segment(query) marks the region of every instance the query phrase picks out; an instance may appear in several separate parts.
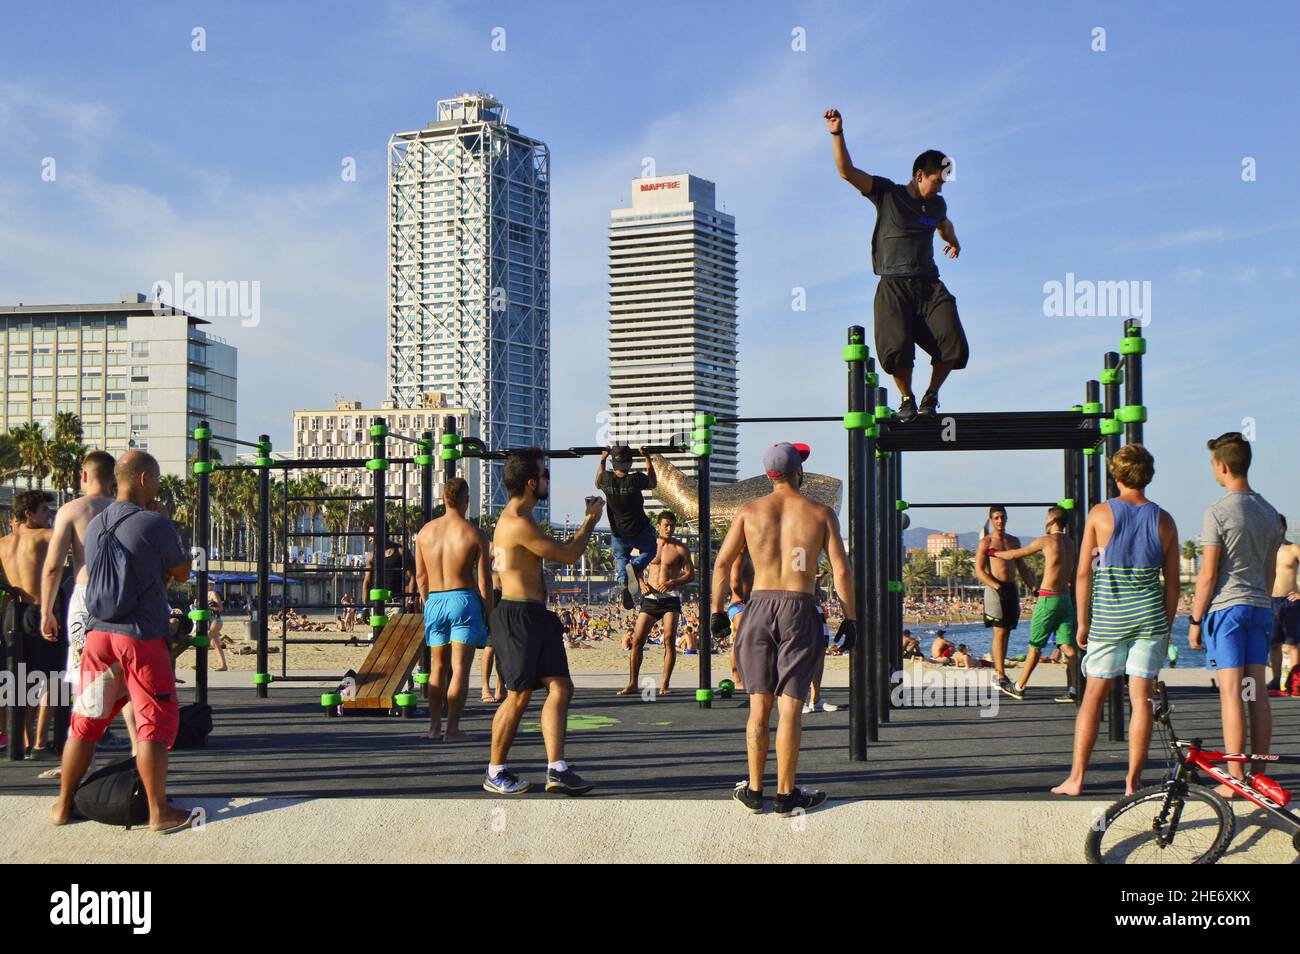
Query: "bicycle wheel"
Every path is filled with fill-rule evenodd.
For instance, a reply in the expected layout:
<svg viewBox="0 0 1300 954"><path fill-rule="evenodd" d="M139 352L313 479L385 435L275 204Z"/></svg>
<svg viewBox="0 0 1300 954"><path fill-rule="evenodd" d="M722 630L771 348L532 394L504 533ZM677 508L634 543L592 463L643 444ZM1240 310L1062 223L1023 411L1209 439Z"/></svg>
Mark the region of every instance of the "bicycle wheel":
<svg viewBox="0 0 1300 954"><path fill-rule="evenodd" d="M1162 846L1158 839L1155 823L1169 794L1165 785L1148 787L1125 797L1108 808L1101 822L1089 832L1085 846L1088 863L1098 864L1213 864L1225 853L1235 831L1235 815L1226 801L1211 789L1192 783L1181 798L1182 805L1176 834L1170 842ZM1178 807L1176 802L1171 807L1170 818Z"/></svg>

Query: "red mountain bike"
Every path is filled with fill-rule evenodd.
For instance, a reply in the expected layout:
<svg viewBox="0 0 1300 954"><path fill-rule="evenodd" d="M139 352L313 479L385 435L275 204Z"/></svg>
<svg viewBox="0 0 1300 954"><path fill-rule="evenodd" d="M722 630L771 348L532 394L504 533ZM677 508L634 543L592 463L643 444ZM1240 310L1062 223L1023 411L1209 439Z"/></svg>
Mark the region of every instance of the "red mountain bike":
<svg viewBox="0 0 1300 954"><path fill-rule="evenodd" d="M1088 862L1100 864L1213 864L1226 852L1235 831L1235 814L1228 801L1211 789L1198 783L1198 774L1202 772L1281 820L1293 833L1293 844L1300 853L1300 816L1287 808L1292 794L1278 782L1261 773L1251 772L1251 763L1296 763L1300 759L1271 755L1228 754L1202 750L1201 739L1179 740L1170 721L1171 709L1164 684L1158 682L1156 697L1152 701L1154 716L1169 753L1170 778L1163 784L1147 787L1112 804L1090 832L1084 845ZM1240 781L1218 766L1234 762L1246 764L1246 781Z"/></svg>

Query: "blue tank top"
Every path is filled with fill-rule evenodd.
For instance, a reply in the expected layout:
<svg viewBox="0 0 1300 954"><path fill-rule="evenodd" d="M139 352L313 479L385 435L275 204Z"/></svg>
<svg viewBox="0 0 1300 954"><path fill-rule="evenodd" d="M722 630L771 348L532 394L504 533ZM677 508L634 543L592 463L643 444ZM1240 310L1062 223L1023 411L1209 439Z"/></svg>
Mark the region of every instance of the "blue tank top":
<svg viewBox="0 0 1300 954"><path fill-rule="evenodd" d="M1100 556L1100 566L1122 568L1158 568L1164 565L1164 552L1159 533L1159 505L1149 501L1142 505L1133 505L1115 498L1107 500L1113 519L1113 531Z"/></svg>
<svg viewBox="0 0 1300 954"><path fill-rule="evenodd" d="M1152 502L1141 505L1132 505L1117 499L1109 499L1114 526L1113 532L1099 556L1093 579L1090 640L1109 641L1143 638L1165 638L1169 632L1161 570L1164 562L1164 553L1159 534L1159 506Z"/></svg>

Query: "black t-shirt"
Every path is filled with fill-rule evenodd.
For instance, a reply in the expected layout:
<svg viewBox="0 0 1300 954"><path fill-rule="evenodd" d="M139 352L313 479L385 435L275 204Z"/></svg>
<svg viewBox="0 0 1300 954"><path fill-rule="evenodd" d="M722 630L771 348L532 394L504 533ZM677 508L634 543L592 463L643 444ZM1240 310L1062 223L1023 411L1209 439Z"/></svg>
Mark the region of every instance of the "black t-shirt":
<svg viewBox="0 0 1300 954"><path fill-rule="evenodd" d="M599 489L605 494L611 527L616 535L623 538L635 537L649 527L650 523L645 511L642 491L649 489L648 475L641 472L631 472L619 477L611 471L604 471L600 479Z"/></svg>
<svg viewBox="0 0 1300 954"><path fill-rule="evenodd" d="M875 274L882 277L915 277L938 279L939 273L934 259L933 235L938 225L947 218L946 203L941 194L926 198L912 198L906 187L880 176L873 176L873 186L870 194L864 193L877 209L877 219L872 238L872 263Z"/></svg>

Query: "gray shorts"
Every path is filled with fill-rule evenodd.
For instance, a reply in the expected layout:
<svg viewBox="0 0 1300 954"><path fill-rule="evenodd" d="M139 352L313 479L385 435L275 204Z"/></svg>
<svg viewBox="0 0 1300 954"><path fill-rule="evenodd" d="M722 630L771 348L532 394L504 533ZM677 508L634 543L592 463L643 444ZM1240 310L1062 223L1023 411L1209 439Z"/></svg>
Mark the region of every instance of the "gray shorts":
<svg viewBox="0 0 1300 954"><path fill-rule="evenodd" d="M812 594L794 591L754 590L747 602L736 639L735 662L746 691L750 693L787 695L803 701L807 697L818 657L826 650L823 622Z"/></svg>

